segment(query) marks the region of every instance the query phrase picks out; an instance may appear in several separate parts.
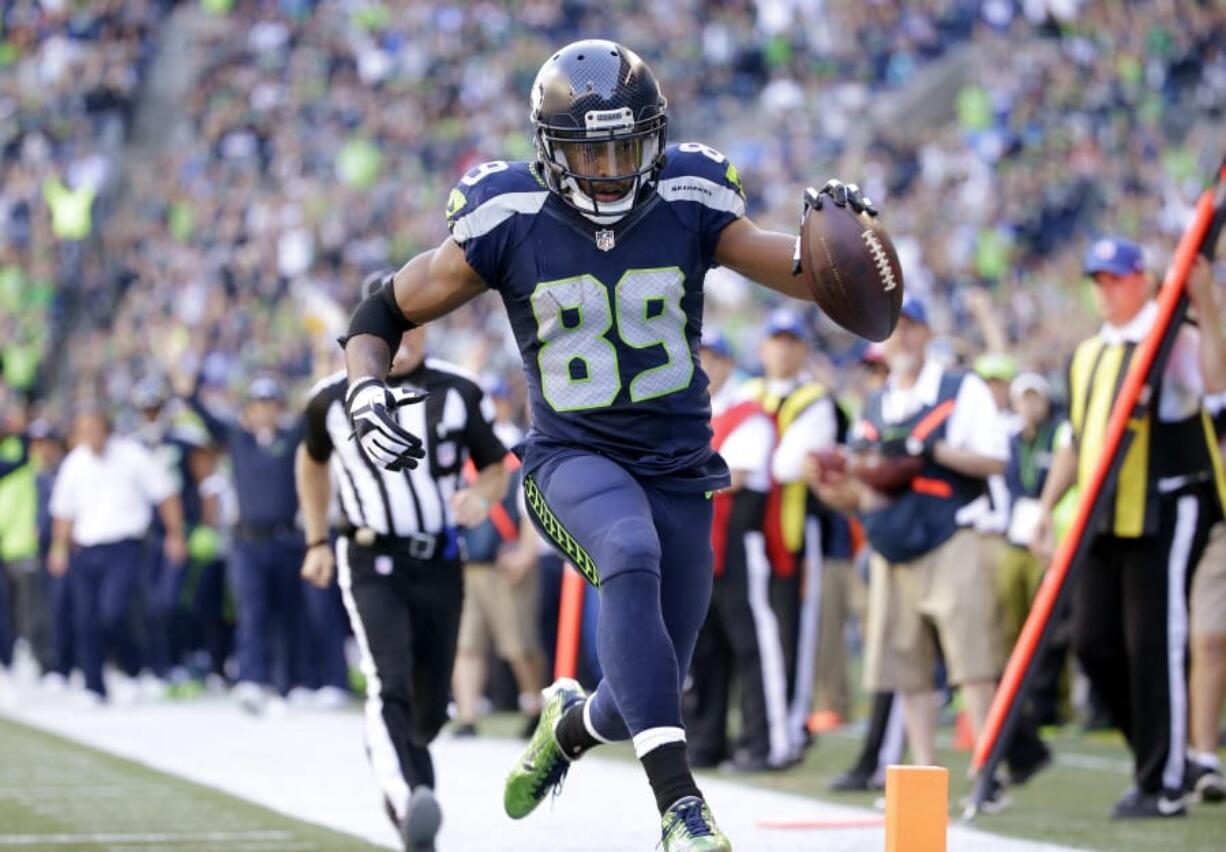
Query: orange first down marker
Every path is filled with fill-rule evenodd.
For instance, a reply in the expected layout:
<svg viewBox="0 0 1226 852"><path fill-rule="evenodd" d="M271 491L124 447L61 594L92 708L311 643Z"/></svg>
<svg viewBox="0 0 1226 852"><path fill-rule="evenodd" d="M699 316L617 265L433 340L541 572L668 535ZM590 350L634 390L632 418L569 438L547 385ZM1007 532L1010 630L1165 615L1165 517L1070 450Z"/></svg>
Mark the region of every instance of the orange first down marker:
<svg viewBox="0 0 1226 852"><path fill-rule="evenodd" d="M947 845L948 783L948 770L942 767L916 766L888 766L886 774L886 852L946 852Z"/></svg>

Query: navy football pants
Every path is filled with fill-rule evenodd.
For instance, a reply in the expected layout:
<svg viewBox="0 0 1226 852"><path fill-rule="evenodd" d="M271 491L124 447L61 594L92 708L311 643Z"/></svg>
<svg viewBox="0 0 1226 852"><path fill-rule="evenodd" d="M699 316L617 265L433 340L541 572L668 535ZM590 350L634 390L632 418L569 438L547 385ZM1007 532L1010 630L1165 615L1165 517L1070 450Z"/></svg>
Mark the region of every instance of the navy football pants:
<svg viewBox="0 0 1226 852"><path fill-rule="evenodd" d="M537 526L574 561L583 562L582 554L568 552L579 546L599 574L601 602L597 640L598 656L604 675L590 702L590 722L598 735L607 740L623 740L653 728L682 728L680 695L699 631L707 613L713 580L713 555L711 547L712 504L707 495L666 490L650 480L638 480L618 464L597 455L575 452L557 454L531 473L527 504ZM533 505L532 484L539 488L545 507Z"/></svg>

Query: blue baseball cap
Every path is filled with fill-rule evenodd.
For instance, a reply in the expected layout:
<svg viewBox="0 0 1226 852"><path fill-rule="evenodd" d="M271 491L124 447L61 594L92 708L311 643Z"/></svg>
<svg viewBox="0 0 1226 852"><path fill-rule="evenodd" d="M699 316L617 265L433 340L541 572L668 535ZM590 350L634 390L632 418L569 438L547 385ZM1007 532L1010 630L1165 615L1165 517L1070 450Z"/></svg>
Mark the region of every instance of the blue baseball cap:
<svg viewBox="0 0 1226 852"><path fill-rule="evenodd" d="M132 397L132 403L137 409L144 410L159 408L167 401L168 395L165 385L158 377L153 376L143 379L137 383L133 390Z"/></svg>
<svg viewBox="0 0 1226 852"><path fill-rule="evenodd" d="M282 389L276 380L268 376L262 376L254 379L248 387L248 397L250 401L283 401Z"/></svg>
<svg viewBox="0 0 1226 852"><path fill-rule="evenodd" d="M703 330L698 348L709 350L715 354L726 359L733 359L733 354L730 344L726 336L718 328L708 327Z"/></svg>
<svg viewBox="0 0 1226 852"><path fill-rule="evenodd" d="M808 339L808 330L800 315L794 311L787 308L778 308L769 315L765 329L765 337L771 337L783 334L789 335L799 340L803 341Z"/></svg>
<svg viewBox="0 0 1226 852"><path fill-rule="evenodd" d="M912 295L906 295L900 309L901 316L905 317L914 322L927 326L929 325L925 303L919 297Z"/></svg>
<svg viewBox="0 0 1226 852"><path fill-rule="evenodd" d="M1144 262L1143 251L1139 245L1132 241L1118 236L1106 236L1095 241L1086 252L1083 262L1083 268L1086 275L1092 276L1100 272L1104 272L1119 276L1125 276L1144 270Z"/></svg>

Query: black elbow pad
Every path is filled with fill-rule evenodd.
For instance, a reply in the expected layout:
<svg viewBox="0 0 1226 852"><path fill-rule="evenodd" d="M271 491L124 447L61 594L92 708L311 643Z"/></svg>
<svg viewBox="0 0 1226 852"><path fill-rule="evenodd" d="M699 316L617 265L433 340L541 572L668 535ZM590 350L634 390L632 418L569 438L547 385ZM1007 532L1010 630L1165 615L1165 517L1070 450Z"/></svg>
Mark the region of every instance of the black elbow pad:
<svg viewBox="0 0 1226 852"><path fill-rule="evenodd" d="M343 348L351 337L363 334L369 334L379 337L388 345L391 356L398 350L403 333L418 326L403 315L395 299L391 278L384 285L361 302L353 313L346 335L337 340Z"/></svg>

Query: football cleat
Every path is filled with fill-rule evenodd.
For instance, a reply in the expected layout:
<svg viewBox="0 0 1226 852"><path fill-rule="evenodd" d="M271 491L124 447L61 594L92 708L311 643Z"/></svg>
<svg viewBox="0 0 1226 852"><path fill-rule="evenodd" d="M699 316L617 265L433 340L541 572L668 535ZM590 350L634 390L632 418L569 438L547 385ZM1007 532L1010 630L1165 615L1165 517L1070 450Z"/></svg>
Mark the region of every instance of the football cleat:
<svg viewBox="0 0 1226 852"><path fill-rule="evenodd" d="M688 795L671 805L662 817L662 843L664 852L731 852L731 844L717 826L709 808L703 799Z"/></svg>
<svg viewBox="0 0 1226 852"><path fill-rule="evenodd" d="M520 819L532 812L548 793L559 790L571 763L555 740L555 729L563 714L569 707L584 699L585 693L577 682L568 678L560 678L544 691L544 702L538 723L528 745L507 776L504 792L504 809L511 819Z"/></svg>
<svg viewBox="0 0 1226 852"><path fill-rule="evenodd" d="M401 835L406 852L436 852L434 840L439 830L442 820L442 812L431 787L419 786L411 792L406 816L401 825Z"/></svg>

